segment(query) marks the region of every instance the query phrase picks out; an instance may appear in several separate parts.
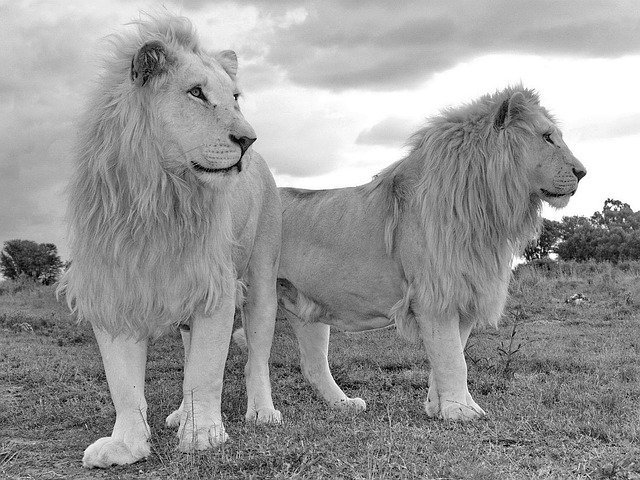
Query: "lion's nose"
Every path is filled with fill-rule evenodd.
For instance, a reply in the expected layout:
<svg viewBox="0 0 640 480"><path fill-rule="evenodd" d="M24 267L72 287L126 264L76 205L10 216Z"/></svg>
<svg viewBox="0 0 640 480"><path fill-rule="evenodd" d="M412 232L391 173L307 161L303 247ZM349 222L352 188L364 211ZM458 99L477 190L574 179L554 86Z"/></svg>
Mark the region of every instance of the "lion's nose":
<svg viewBox="0 0 640 480"><path fill-rule="evenodd" d="M249 147L256 141L256 140L255 136L254 138L246 136L237 137L233 135L230 135L230 140L240 145L241 150L243 155Z"/></svg>
<svg viewBox="0 0 640 480"><path fill-rule="evenodd" d="M576 177L577 177L578 181L579 181L585 176L587 172L584 170L573 168L573 172Z"/></svg>

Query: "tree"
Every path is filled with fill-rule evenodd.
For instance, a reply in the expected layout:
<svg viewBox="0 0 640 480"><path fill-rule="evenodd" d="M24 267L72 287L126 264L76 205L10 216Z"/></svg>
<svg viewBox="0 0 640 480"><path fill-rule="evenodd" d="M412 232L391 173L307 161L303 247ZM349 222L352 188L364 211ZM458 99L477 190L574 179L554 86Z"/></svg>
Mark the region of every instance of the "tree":
<svg viewBox="0 0 640 480"><path fill-rule="evenodd" d="M561 235L562 241L557 248L558 255L561 259L583 261L589 260L604 261L615 263L626 260L635 260L640 259L640 212L634 212L628 204L612 199L607 199L604 203L602 211L594 213L590 218L580 217L564 217L561 226Z"/></svg>
<svg viewBox="0 0 640 480"><path fill-rule="evenodd" d="M602 212L595 212L590 219L593 225L608 229L610 229L615 226L619 227L626 231L633 230L638 230L640 227L640 212L635 214L629 205L618 200L611 199L607 199L604 203Z"/></svg>
<svg viewBox="0 0 640 480"><path fill-rule="evenodd" d="M524 258L528 262L538 259L548 258L550 253L553 253L558 243L561 238L562 226L560 222L555 221L544 218L540 235L538 239L533 241L528 244L523 253Z"/></svg>
<svg viewBox="0 0 640 480"><path fill-rule="evenodd" d="M41 244L28 240L13 240L4 242L4 248L0 255L0 271L4 277L14 280L18 279L21 275L25 275L45 285L51 284L57 280L61 268L63 264L57 252L57 248L54 244L46 243Z"/></svg>

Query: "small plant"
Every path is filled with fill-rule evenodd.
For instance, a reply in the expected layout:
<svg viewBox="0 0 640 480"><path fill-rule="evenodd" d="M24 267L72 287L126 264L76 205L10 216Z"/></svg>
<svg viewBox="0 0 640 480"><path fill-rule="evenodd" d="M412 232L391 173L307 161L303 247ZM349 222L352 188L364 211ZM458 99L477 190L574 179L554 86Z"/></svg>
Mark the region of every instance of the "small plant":
<svg viewBox="0 0 640 480"><path fill-rule="evenodd" d="M513 319L512 327L508 342L501 341L497 349L499 360L496 368L499 374L504 378L508 380L512 379L514 374L513 363L521 349L522 343L518 342L516 347L516 338L518 325L529 317L521 305L517 305L511 312Z"/></svg>
<svg viewBox="0 0 640 480"><path fill-rule="evenodd" d="M501 341L497 349L497 356L492 358L478 355L475 351L476 344L472 342L468 342L465 348L465 356L468 361L481 371L492 371L496 373L505 380L509 380L513 379L514 369L514 363L518 355L521 351L522 343L516 340L519 325L526 320L529 316L521 305L518 305L510 312L513 319L511 330L508 341Z"/></svg>

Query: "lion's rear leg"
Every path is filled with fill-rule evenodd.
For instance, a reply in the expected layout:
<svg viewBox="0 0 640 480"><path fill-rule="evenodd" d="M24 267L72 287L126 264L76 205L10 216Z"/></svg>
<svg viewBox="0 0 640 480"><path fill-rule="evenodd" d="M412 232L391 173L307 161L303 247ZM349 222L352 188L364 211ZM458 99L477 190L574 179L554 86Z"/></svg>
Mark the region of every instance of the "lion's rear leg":
<svg viewBox="0 0 640 480"><path fill-rule="evenodd" d="M147 414L147 405L144 395L144 385L146 362L147 342L124 337L113 338L103 330L94 327L94 332L99 346L110 391L116 414L116 420L111 436L101 438L89 446L84 452L83 466L87 468L106 468L112 465L130 464L147 457L150 453L149 439L150 433L146 418Z"/></svg>
<svg viewBox="0 0 640 480"><path fill-rule="evenodd" d="M245 367L245 373L247 392L247 409L245 417L246 421L261 423L280 423L282 419L281 412L275 409L272 399L269 369L269 360L274 333L277 308L275 269L271 272L265 270L262 274L265 278L260 278L259 271L250 272L250 286L246 303L243 310L243 323L248 353L248 358Z"/></svg>
<svg viewBox="0 0 640 480"><path fill-rule="evenodd" d="M286 312L285 315L291 324L298 339L301 358L301 368L304 376L328 404L339 409L352 409L356 411L365 411L366 403L360 398L349 398L335 382L331 374L328 361L328 350L330 334L330 326L319 322L305 322L290 312Z"/></svg>
<svg viewBox="0 0 640 480"><path fill-rule="evenodd" d="M463 349L473 324L460 325L457 317L452 319L440 318L429 319L423 316L419 319L420 331L432 368L429 391L425 406L427 414L432 417L438 416L445 419L460 420L472 420L484 415L484 411L478 407L469 394L467 386L467 368L464 356Z"/></svg>
<svg viewBox="0 0 640 480"><path fill-rule="evenodd" d="M184 353L184 358L185 370L190 353L191 340L190 327L186 324L182 324L180 327L180 332L183 345ZM176 428L180 426L181 422L182 415L184 411L184 399L183 399L178 409L173 411L171 414L167 416L165 422L168 427L174 427Z"/></svg>

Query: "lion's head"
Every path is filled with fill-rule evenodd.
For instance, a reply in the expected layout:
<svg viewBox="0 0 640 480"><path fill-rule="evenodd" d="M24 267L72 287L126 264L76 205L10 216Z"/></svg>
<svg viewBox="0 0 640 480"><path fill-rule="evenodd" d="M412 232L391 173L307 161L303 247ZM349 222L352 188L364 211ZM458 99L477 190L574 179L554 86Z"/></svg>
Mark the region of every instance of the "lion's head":
<svg viewBox="0 0 640 480"><path fill-rule="evenodd" d="M563 140L562 134L547 110L540 106L538 96L531 91L521 88L503 90L498 98L504 98L498 109L494 126L502 134L510 138L510 142L522 147L521 155L526 163L527 176L532 195L558 209L567 205L572 195L576 192L579 180L586 175L586 170L580 161L575 158Z"/></svg>
<svg viewBox="0 0 640 480"><path fill-rule="evenodd" d="M221 176L241 172L246 161L243 155L256 139L255 132L242 116L238 104L239 90L236 84L237 60L235 53L228 50L213 54L208 54L192 43L182 44L161 37L146 41L133 56L131 62L131 88L134 94L147 96L149 105L155 110L156 130L157 137L161 142L163 169L180 176L191 174L203 181L210 182Z"/></svg>
<svg viewBox="0 0 640 480"><path fill-rule="evenodd" d="M412 148L404 167L391 166L387 175L414 167L417 171L411 175L401 173L404 182L413 183L414 198L426 222L433 222L433 216L456 220L458 239L472 239L478 235L478 229L496 241L507 239L515 245L528 242L539 226L541 205L544 201L557 208L564 207L576 190L579 181L586 173L585 167L569 152L551 115L540 105L538 94L519 85L480 98L472 103L445 110L433 118L411 138ZM444 234L448 236L448 221L435 221L444 228Z"/></svg>
<svg viewBox="0 0 640 480"><path fill-rule="evenodd" d="M253 154L250 147L257 137L241 113L238 104L239 91L236 82L237 60L234 52L207 53L200 47L197 35L187 18L166 15L139 20L136 31L112 36L111 43L115 48L105 57L104 68L90 96L88 108L81 122L75 173L69 188L69 220L71 237L72 265L60 284L80 318L87 318L113 332L134 331L142 336L158 334L162 328L191 316L197 308L211 308L236 284L228 280L233 276L231 211L228 198L235 181L249 165Z"/></svg>

